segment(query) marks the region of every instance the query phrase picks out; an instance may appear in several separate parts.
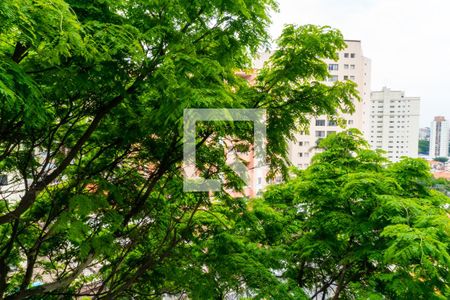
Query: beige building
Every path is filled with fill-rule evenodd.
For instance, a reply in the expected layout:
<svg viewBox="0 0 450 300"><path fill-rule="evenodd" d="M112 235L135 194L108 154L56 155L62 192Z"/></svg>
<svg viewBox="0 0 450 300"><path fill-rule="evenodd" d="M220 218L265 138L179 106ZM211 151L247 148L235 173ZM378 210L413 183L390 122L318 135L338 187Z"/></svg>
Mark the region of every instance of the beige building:
<svg viewBox="0 0 450 300"><path fill-rule="evenodd" d="M353 40L346 40L347 48L339 53L339 61L326 60L330 75L327 82L331 84L336 81L352 80L357 84L357 88L361 97L361 101L355 101L355 112L352 114L343 114L338 116L345 119L347 124L347 128L356 128L363 132L366 131L368 124L366 123L367 117L365 108L370 100L371 66L370 60L363 55L361 41ZM305 169L310 165L311 159L318 151L314 148L319 140L330 134L340 132L346 129L337 125L336 123L325 116L320 116L316 117L311 117L309 131L301 132L295 135L295 139L289 142L289 157L292 165L301 169Z"/></svg>
<svg viewBox="0 0 450 300"><path fill-rule="evenodd" d="M430 148L429 155L431 158L442 157L448 157L449 155L448 151L449 143L449 132L448 123L445 118L446 117L440 116L436 116L434 120L431 125L430 142Z"/></svg>
<svg viewBox="0 0 450 300"><path fill-rule="evenodd" d="M420 97L406 97L404 91L394 91L385 87L382 91L375 91L371 93L371 97L370 104L368 108L370 125L368 131L368 141L373 149L381 149L387 152L387 157L392 161L399 161L402 156L405 156L414 158L418 157L419 124L420 104Z"/></svg>
<svg viewBox="0 0 450 300"><path fill-rule="evenodd" d="M355 113L351 114L342 114L338 117L345 119L347 124L346 128L341 127L326 116L311 117L309 132L302 132L295 134L295 140L289 142L289 158L292 165L302 169L306 168L310 165L311 159L317 151L314 147L318 141L330 134L343 131L347 128L356 128L364 132L367 126L366 106L370 100L371 64L370 60L363 55L361 42L354 40L346 40L347 48L339 53L339 57L338 61L326 60L330 75L326 83L331 85L336 81L352 80L357 84L357 88L361 97L361 101L355 101ZM266 180L267 168L262 167L254 169L250 168L250 185L245 189L244 194L251 197L258 195L264 190L268 183ZM264 63L269 57L271 53L264 53L258 60L254 62L254 72L246 78L251 82L254 80L254 76ZM279 182L282 178L277 178L274 183ZM253 163L250 158L249 162L251 167Z"/></svg>

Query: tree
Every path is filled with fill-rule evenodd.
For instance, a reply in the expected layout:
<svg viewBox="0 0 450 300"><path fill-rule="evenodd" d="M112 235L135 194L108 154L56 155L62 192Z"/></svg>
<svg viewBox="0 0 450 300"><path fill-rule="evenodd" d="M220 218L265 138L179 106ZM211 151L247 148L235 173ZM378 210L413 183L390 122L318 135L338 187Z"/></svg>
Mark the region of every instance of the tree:
<svg viewBox="0 0 450 300"><path fill-rule="evenodd" d="M433 160L437 162L446 163L448 161L448 157L437 157L433 159Z"/></svg>
<svg viewBox="0 0 450 300"><path fill-rule="evenodd" d="M389 163L383 157L381 152L369 150L368 145L357 131L351 130L325 138L319 145L324 151L314 157L311 165L306 171L297 171L296 177L285 183L271 188L262 198L253 204L272 212L270 218L256 212L257 224L268 233L275 219L280 220L270 243L271 251L280 250L285 263L282 276L288 286L301 288L312 299L408 299L446 299L450 298L449 211L449 198L432 188L434 184L426 160L406 158L397 163Z"/></svg>
<svg viewBox="0 0 450 300"><path fill-rule="evenodd" d="M448 196L450 196L450 182L448 179L440 178L438 179L434 179L433 182L433 187L434 189L443 193L447 195Z"/></svg>
<svg viewBox="0 0 450 300"><path fill-rule="evenodd" d="M429 155L429 151L430 141L428 140L419 140L419 154Z"/></svg>
<svg viewBox="0 0 450 300"><path fill-rule="evenodd" d="M325 58L336 59L336 52L346 46L339 31L326 27L307 26L301 27L287 26L278 42L279 47L253 86L235 74L237 70L245 70L256 51L268 43L269 12L276 7L272 0L185 1L115 0L98 1L60 0L10 0L0 2L0 172L11 177L9 190L2 189L0 208L0 298L19 299L91 296L103 299L158 297L163 294L187 294L195 298L222 298L228 293L248 287L254 295L289 294L268 270L272 262L262 262L258 249L240 239L231 244L228 231L242 212L224 191L215 194L213 204L208 193L183 193L182 188L182 115L185 108L266 108L268 113L268 163L274 172L286 173L286 140L294 129L306 124L308 113L333 115L339 111L352 112L352 99L358 98L353 82L338 82L331 86L318 83L328 76ZM222 139L231 138L250 145L252 129L247 123L212 122L198 125L197 167L204 177L222 179L227 188L241 188L243 184L226 164ZM251 253L253 268L245 268ZM20 199L14 202L8 196L9 192ZM210 257L203 256L207 248Z"/></svg>

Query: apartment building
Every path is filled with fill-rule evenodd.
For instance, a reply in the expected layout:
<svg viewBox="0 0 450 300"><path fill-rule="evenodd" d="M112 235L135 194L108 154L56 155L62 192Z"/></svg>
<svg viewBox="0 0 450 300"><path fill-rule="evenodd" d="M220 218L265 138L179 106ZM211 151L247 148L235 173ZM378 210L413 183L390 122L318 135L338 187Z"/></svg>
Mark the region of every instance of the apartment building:
<svg viewBox="0 0 450 300"><path fill-rule="evenodd" d="M4 201L10 203L14 203L20 200L24 193L26 188L25 183L23 179L19 173L15 172L10 172L8 173L0 173L0 201ZM29 184L32 182L30 180Z"/></svg>
<svg viewBox="0 0 450 300"><path fill-rule="evenodd" d="M371 93L370 103L368 107L369 117L369 127L367 133L369 143L373 149L383 149L387 154L387 158L394 162L399 160L404 156L415 158L418 156L419 125L420 103L420 97L406 97L404 91L395 91L385 87L380 91L375 91Z"/></svg>
<svg viewBox="0 0 450 300"><path fill-rule="evenodd" d="M445 118L446 117L440 116L436 116L431 124L430 141L430 148L429 155L431 158L442 157L448 157L449 151L448 153L449 143L449 132L448 123Z"/></svg>
<svg viewBox="0 0 450 300"><path fill-rule="evenodd" d="M366 132L368 116L366 116L366 107L370 99L371 69L371 61L363 55L361 40L346 40L347 48L339 53L339 58L337 61L329 60L324 61L328 64L330 76L327 83L332 84L336 81L352 80L357 84L357 88L361 97L361 101L354 101L355 111L353 114L342 114L338 117L346 119L347 128L356 128L363 132ZM289 142L289 158L293 166L303 169L307 168L310 164L312 157L316 154L318 150L314 148L317 144L319 140L330 134L340 132L346 129L339 126L335 121L324 116L310 117L310 123L309 130L297 133L292 141Z"/></svg>

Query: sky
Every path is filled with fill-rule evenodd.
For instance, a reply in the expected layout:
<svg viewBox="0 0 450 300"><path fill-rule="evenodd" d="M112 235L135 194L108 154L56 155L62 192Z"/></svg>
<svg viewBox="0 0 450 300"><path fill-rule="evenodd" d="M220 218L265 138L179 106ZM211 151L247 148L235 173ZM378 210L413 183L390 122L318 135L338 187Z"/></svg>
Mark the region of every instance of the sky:
<svg viewBox="0 0 450 300"><path fill-rule="evenodd" d="M305 24L328 25L341 31L346 39L362 40L363 54L372 60L372 90L380 90L385 86L395 90L405 90L406 96L421 97L421 112L420 123L421 127L429 126L435 115L442 115L450 120L450 0L288 0L279 0L279 13L273 13L273 23L270 30L273 38L279 37L284 24Z"/></svg>

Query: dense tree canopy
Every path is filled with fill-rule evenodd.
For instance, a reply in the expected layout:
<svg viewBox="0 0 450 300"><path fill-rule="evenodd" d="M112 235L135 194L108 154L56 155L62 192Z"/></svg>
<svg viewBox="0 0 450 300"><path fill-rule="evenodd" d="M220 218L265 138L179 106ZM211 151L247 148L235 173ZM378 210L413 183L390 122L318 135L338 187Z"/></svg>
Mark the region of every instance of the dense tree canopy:
<svg viewBox="0 0 450 300"><path fill-rule="evenodd" d="M206 1L156 0L7 0L0 3L0 173L8 175L8 186L1 186L0 213L0 298L17 299L87 296L109 299L159 297L163 294L186 294L195 299L221 299L230 293L253 297L295 298L303 293L301 287L286 287L271 270L283 269L283 259L264 250L265 240L257 242L259 235L246 237L252 230L239 223L248 209L243 200L233 199L224 191L211 195L204 193L183 193L181 165L182 151L182 115L185 108L266 108L268 113L267 127L268 141L267 161L273 172L286 173L286 140L294 129L306 124L308 114L336 114L339 110L352 111L352 100L357 97L353 83L320 84L328 75L324 58L336 58L336 52L345 46L341 33L328 27L306 26L287 26L278 42L278 48L253 85L236 75L236 71L248 68L252 55L268 43L269 12L277 7L272 0L228 0ZM250 145L252 141L250 124L214 122L199 125L197 167L204 177L222 179L229 187L240 188L243 184L225 163L223 139L231 138ZM268 229L275 235L279 225L274 218ZM267 241L277 240L268 232Z"/></svg>
<svg viewBox="0 0 450 300"><path fill-rule="evenodd" d="M448 162L449 158L447 157L435 157L433 160L437 162L445 163Z"/></svg>
<svg viewBox="0 0 450 300"><path fill-rule="evenodd" d="M355 130L328 137L319 146L325 150L314 157L312 165L305 171L298 172L296 177L284 184L272 187L263 198L252 202L252 216L258 219L259 226L272 252L281 251L284 265L283 277L289 287L299 287L314 299L448 299L450 295L450 237L449 198L432 188L437 183L432 179L427 162L419 159L405 159L397 163L388 163L380 153L368 149L366 143Z"/></svg>
<svg viewBox="0 0 450 300"><path fill-rule="evenodd" d="M419 140L419 154L428 155L429 153L430 141L428 140Z"/></svg>
<svg viewBox="0 0 450 300"><path fill-rule="evenodd" d="M206 122L197 125L197 168L203 177L223 180L224 190L214 193L183 193L182 153L184 108L263 108L267 110L267 162L273 174L288 176L287 141L294 131L307 125L309 115L335 115L340 111L352 112L352 102L357 96L353 82L320 83L329 75L324 58L337 59L337 52L346 46L340 33L326 26L286 26L269 61L251 84L237 74L248 69L253 55L269 43L267 32L270 11L277 8L273 0L221 0L213 1L149 0L50 0L7 0L0 3L0 174L9 176L7 184L0 186L0 299L52 299L86 297L97 299L152 299L167 295L186 296L192 299L223 299L229 296L262 299L339 298L400 299L449 299L449 237L448 198L436 190L448 191L448 185L432 181L424 161L409 159L390 165L379 153L369 150L356 130L328 137L319 144L324 151L315 157L311 166L283 184L270 188L261 199L232 198L226 191L245 185L226 164L224 138L239 142L242 151L251 148L253 128L248 122Z"/></svg>

